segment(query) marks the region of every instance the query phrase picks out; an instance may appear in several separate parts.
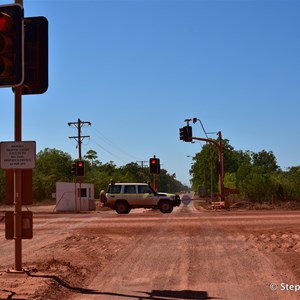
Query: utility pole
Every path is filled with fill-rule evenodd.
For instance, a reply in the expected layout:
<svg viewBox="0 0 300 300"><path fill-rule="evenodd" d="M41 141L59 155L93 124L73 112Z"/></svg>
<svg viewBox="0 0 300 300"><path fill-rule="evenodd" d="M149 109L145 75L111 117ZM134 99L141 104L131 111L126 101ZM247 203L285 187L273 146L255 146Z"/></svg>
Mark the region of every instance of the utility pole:
<svg viewBox="0 0 300 300"><path fill-rule="evenodd" d="M79 154L79 160L83 159L82 158L81 147L82 141L84 138L88 138L91 136L82 136L81 133L81 129L85 124L90 125L91 125L91 122L86 121L88 122L81 121L78 117L78 121L76 122L69 122L68 124L69 126L73 126L78 129L78 135L76 136L72 136L68 138L72 138L76 140L78 144Z"/></svg>
<svg viewBox="0 0 300 300"><path fill-rule="evenodd" d="M148 161L136 161L141 167L143 169L147 167L147 165Z"/></svg>
<svg viewBox="0 0 300 300"><path fill-rule="evenodd" d="M69 122L68 125L70 126L74 126L78 131L78 135L69 137L70 138L72 138L76 140L78 144L79 154L79 161L83 160L82 159L81 145L84 138L88 138L91 136L82 136L81 133L81 128L86 124L90 126L91 124L91 122L85 121L81 121L78 117L78 121L76 122ZM75 201L77 210L81 211L81 189L82 179L80 176L79 187L79 208L78 210L77 195L77 179L75 176Z"/></svg>

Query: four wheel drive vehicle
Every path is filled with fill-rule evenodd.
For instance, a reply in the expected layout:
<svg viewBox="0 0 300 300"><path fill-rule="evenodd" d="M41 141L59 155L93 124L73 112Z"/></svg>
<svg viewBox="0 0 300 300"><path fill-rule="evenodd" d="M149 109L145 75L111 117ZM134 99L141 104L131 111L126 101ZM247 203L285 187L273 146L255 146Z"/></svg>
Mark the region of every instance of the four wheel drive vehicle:
<svg viewBox="0 0 300 300"><path fill-rule="evenodd" d="M140 183L114 183L109 185L107 192L101 191L100 196L100 201L105 204L103 206L109 207L115 210L120 214L128 214L132 208L159 208L162 213L170 213L173 211L173 207L180 205L181 201L179 195L156 192L151 186L150 184Z"/></svg>

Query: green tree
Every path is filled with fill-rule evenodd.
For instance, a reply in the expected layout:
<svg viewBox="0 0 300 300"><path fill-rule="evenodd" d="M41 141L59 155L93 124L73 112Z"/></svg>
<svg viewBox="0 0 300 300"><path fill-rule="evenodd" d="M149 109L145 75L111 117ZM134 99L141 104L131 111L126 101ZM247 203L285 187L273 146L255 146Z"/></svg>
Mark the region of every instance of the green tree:
<svg viewBox="0 0 300 300"><path fill-rule="evenodd" d="M276 185L276 193L277 199L294 200L300 200L300 166L293 166L295 167L290 167L287 172L280 172L274 173L273 172L272 177Z"/></svg>
<svg viewBox="0 0 300 300"><path fill-rule="evenodd" d="M120 171L125 182L145 182L149 181L150 177L147 174L148 169L143 168L138 164L134 162L131 162L131 163L124 165L126 166L120 167Z"/></svg>
<svg viewBox="0 0 300 300"><path fill-rule="evenodd" d="M116 166L113 161L111 161L109 162L104 164L99 167L98 178L100 190L106 190L108 186L108 185L112 180L116 182L121 181L121 177Z"/></svg>
<svg viewBox="0 0 300 300"><path fill-rule="evenodd" d="M89 161L91 166L96 166L100 165L100 161L98 159L97 152L93 150L89 150L89 152L88 150L85 156L84 154L84 158Z"/></svg>
<svg viewBox="0 0 300 300"><path fill-rule="evenodd" d="M190 170L190 174L192 175L192 186L193 190L197 191L201 188L202 192L205 194L209 194L211 190L211 175L213 182L213 190L216 190L217 186L218 180L216 172L216 163L218 159L218 154L216 146L209 144L205 144L202 148L200 152L196 154L193 158L193 163Z"/></svg>
<svg viewBox="0 0 300 300"><path fill-rule="evenodd" d="M236 174L236 180L237 186L240 191L241 196L247 199L254 201L261 201L267 199L271 194L272 189L270 173L266 173L262 166L254 166L250 164L245 163L241 165Z"/></svg>
<svg viewBox="0 0 300 300"><path fill-rule="evenodd" d="M266 199L283 198L288 194L297 195L297 190L296 185L291 182L292 174L280 174L280 169L277 164L276 158L272 151L263 150L257 153L246 151L237 151L230 145L228 139L222 140L222 146L224 161L224 186L231 188L238 188L242 197L256 201L262 201ZM217 146L205 144L197 155L193 158L194 162L190 171L192 178L191 182L194 190L197 191L201 187L208 192L210 186L211 162L212 160L213 187L214 191L218 189L218 178L216 170L216 162L218 162L218 151ZM297 178L298 180L297 175L292 178ZM288 182L285 178L289 178Z"/></svg>
<svg viewBox="0 0 300 300"><path fill-rule="evenodd" d="M192 161L194 161L190 170L190 174L192 175L192 186L193 190L198 192L200 186L206 191L206 194L210 194L211 190L211 178L213 185L213 192L218 191L218 184L217 163L219 159L219 155L218 148L213 144L206 143L202 148L200 152L196 154ZM222 142L222 149L224 160L224 172L229 173L236 172L240 165L245 161L250 161L250 154L246 152L239 151L235 151L233 147L229 144L229 140L225 139Z"/></svg>
<svg viewBox="0 0 300 300"><path fill-rule="evenodd" d="M259 166L263 168L265 172L274 172L278 170L279 168L277 164L276 158L273 153L274 152L270 151L263 150L257 153L252 153L252 157L253 165L255 166Z"/></svg>
<svg viewBox="0 0 300 300"><path fill-rule="evenodd" d="M51 197L51 193L55 192L55 186L57 181L65 181L67 182L72 180L71 167L72 159L70 155L59 150L46 148L44 151L40 151L37 155L36 160L36 168L34 169L33 184L33 193L35 199L43 199Z"/></svg>

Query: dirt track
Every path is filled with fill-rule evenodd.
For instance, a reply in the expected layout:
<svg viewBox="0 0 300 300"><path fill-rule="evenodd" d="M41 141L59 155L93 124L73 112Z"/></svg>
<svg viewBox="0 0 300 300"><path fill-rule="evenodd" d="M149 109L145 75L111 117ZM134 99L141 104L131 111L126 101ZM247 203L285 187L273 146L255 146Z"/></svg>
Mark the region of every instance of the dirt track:
<svg viewBox="0 0 300 300"><path fill-rule="evenodd" d="M163 215L159 211L143 210L133 210L129 215L121 216L112 211L76 214L55 214L38 212L34 214L34 239L23 241L23 267L28 271L26 275L13 276L3 272L14 264L14 243L4 239L4 223L0 221L0 299L174 299L300 299L300 287L300 212L282 211L198 211L191 205L182 206L169 215Z"/></svg>

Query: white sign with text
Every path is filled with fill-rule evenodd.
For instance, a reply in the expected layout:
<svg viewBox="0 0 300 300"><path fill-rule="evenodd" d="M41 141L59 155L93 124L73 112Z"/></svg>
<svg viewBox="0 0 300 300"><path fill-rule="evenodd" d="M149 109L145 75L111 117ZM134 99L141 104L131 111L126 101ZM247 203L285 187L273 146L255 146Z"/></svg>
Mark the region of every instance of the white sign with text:
<svg viewBox="0 0 300 300"><path fill-rule="evenodd" d="M1 169L31 169L35 168L36 158L36 141L22 141L20 142L1 142Z"/></svg>

